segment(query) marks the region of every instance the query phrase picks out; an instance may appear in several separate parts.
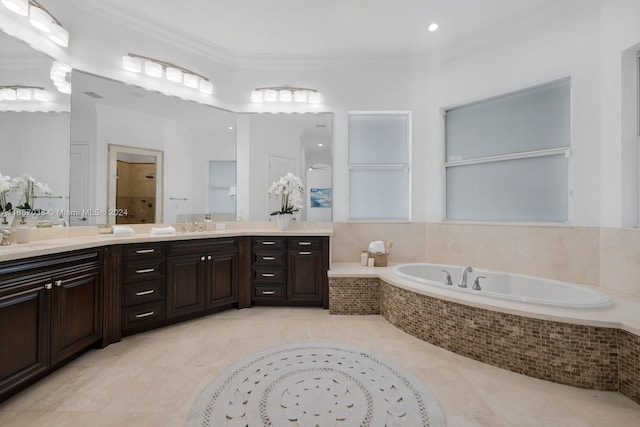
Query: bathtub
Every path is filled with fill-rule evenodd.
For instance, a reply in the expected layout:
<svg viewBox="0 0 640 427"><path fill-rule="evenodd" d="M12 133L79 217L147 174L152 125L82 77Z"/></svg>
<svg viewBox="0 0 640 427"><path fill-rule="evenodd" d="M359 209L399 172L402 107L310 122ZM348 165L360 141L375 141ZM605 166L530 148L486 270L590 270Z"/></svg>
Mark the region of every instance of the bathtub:
<svg viewBox="0 0 640 427"><path fill-rule="evenodd" d="M475 269L467 275L467 288L462 288L457 285L464 267L458 266L423 263L413 263L394 266L391 270L393 275L419 285L437 287L488 298L494 298L526 304L534 304L565 308L586 309L610 306L613 302L609 296L598 290L582 285L531 276L487 270ZM479 276L487 277L480 280L481 290L472 290L474 279ZM440 270L445 270L450 273L453 285L445 285L446 274Z"/></svg>

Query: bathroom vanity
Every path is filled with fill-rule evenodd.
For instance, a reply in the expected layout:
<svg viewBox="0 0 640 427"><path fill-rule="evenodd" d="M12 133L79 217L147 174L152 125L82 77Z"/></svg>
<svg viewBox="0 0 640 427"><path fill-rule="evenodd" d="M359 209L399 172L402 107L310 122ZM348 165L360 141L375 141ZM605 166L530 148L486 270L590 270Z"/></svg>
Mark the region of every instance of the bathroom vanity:
<svg viewBox="0 0 640 427"><path fill-rule="evenodd" d="M154 237L138 234L122 237L92 236L66 239L29 247L18 245L6 248L0 254L0 402L89 349L108 346L124 336L229 309L246 308L256 305L302 305L328 308L329 230L305 233L268 230L232 230L221 233L191 233Z"/></svg>

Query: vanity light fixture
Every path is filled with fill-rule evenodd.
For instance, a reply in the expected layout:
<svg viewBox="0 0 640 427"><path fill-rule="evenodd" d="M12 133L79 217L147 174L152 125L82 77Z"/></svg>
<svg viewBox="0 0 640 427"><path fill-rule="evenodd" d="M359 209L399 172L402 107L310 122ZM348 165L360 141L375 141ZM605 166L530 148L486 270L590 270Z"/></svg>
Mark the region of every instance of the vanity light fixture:
<svg viewBox="0 0 640 427"><path fill-rule="evenodd" d="M43 87L19 85L5 85L0 87L0 101L29 101L33 100L45 102L51 100L51 95Z"/></svg>
<svg viewBox="0 0 640 427"><path fill-rule="evenodd" d="M48 36L51 41L60 46L67 47L69 40L69 33L53 15L36 0L1 0L1 2L6 8L19 15L27 17L30 23L40 31Z"/></svg>
<svg viewBox="0 0 640 427"><path fill-rule="evenodd" d="M298 103L304 103L319 104L322 98L319 92L315 89L286 86L280 87L269 87L257 88L251 92L251 102L255 103L270 102L290 102L294 101Z"/></svg>
<svg viewBox="0 0 640 427"><path fill-rule="evenodd" d="M187 87L199 90L208 95L213 94L213 86L209 79L199 74L187 69L168 62L136 54L129 53L122 57L122 65L125 70L136 73L140 73L144 71L145 74L156 78L161 78L164 76L169 81L183 84Z"/></svg>

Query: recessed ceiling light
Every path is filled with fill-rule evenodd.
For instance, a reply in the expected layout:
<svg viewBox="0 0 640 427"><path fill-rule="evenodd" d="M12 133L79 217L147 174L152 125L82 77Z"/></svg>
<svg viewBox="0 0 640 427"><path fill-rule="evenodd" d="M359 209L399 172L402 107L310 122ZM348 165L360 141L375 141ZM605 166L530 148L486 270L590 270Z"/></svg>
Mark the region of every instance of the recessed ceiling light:
<svg viewBox="0 0 640 427"><path fill-rule="evenodd" d="M318 147L323 147L323 145L324 144L320 143L319 142Z"/></svg>
<svg viewBox="0 0 640 427"><path fill-rule="evenodd" d="M434 32L435 31L439 28L438 24L434 22L435 23L431 23L428 27L428 29L430 32Z"/></svg>
<svg viewBox="0 0 640 427"><path fill-rule="evenodd" d="M233 127L232 126L228 126L228 130L233 130Z"/></svg>

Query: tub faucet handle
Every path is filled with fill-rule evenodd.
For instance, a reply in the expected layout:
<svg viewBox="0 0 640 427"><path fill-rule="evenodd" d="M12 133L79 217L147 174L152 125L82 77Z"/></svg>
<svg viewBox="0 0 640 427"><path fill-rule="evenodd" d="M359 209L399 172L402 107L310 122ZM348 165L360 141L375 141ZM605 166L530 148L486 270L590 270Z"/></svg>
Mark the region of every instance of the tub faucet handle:
<svg viewBox="0 0 640 427"><path fill-rule="evenodd" d="M486 279L486 276L477 276L474 281L474 283L472 287L473 290L481 290L480 281L479 279Z"/></svg>
<svg viewBox="0 0 640 427"><path fill-rule="evenodd" d="M443 269L440 271L443 272L447 275L446 276L444 284L449 286L453 285L453 284L450 273L447 271Z"/></svg>

